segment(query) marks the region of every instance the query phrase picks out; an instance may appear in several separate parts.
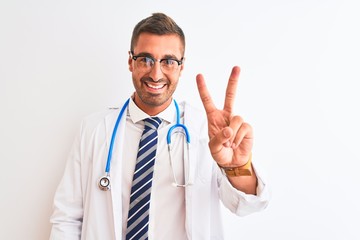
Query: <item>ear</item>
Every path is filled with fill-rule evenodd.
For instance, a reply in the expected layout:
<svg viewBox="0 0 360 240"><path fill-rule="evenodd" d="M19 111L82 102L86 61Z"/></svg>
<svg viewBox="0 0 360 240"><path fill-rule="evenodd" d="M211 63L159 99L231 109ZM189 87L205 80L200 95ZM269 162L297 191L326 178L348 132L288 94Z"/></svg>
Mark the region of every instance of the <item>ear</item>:
<svg viewBox="0 0 360 240"><path fill-rule="evenodd" d="M179 75L180 77L185 66L185 56L182 61L182 64L180 66L180 71Z"/></svg>
<svg viewBox="0 0 360 240"><path fill-rule="evenodd" d="M128 63L129 71L132 72L133 72L133 60L131 56L131 52L129 50L128 55L129 53Z"/></svg>

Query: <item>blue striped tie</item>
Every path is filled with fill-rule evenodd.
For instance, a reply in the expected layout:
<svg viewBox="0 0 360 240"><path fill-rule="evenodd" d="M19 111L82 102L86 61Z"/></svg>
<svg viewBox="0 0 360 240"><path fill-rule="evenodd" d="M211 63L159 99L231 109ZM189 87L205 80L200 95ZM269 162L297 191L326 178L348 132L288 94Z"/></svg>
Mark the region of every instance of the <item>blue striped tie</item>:
<svg viewBox="0 0 360 240"><path fill-rule="evenodd" d="M145 128L140 140L138 153L136 163L131 191L126 236L126 240L137 239L148 239L149 210L152 181L157 145L158 138L157 129L161 123L161 119L157 117L154 118L149 118L145 119Z"/></svg>

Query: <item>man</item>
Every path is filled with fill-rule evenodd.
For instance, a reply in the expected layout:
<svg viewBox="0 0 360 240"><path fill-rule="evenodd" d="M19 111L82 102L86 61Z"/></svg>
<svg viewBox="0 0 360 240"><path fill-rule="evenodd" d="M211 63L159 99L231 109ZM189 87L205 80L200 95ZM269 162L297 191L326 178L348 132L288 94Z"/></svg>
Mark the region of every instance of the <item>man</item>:
<svg viewBox="0 0 360 240"><path fill-rule="evenodd" d="M233 115L233 108L240 69L236 66L232 70L227 87L224 107L221 111L214 106L202 75L196 77L199 93L205 109L206 116L186 103L177 104L172 97L184 67L185 38L182 29L169 17L159 12L137 23L133 32L128 62L135 91L123 108L123 117L119 117L119 111L113 110L93 115L84 120L68 161L63 178L55 195L54 210L51 220L53 224L51 239L196 239L223 239L220 217L219 200L231 211L238 215L245 215L264 209L268 203L267 188L253 166L251 159L253 140L253 130L240 116ZM108 185L110 178L103 177L104 182L98 188L98 181L104 174L104 168L111 143L111 136L115 125L116 135L109 174L111 178L111 189ZM167 135L179 117L180 121L170 136L171 146L168 152ZM183 134L187 131L190 136L190 148L186 147ZM143 144L150 147L146 154L140 152ZM116 121L118 117L120 122L118 130Z"/></svg>

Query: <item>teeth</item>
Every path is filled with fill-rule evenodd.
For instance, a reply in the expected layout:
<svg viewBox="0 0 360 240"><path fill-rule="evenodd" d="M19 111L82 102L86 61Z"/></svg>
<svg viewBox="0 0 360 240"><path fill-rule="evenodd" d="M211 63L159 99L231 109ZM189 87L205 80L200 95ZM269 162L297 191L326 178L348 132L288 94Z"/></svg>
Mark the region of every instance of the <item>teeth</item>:
<svg viewBox="0 0 360 240"><path fill-rule="evenodd" d="M155 89L160 89L164 87L164 85L154 85L147 83L148 86Z"/></svg>

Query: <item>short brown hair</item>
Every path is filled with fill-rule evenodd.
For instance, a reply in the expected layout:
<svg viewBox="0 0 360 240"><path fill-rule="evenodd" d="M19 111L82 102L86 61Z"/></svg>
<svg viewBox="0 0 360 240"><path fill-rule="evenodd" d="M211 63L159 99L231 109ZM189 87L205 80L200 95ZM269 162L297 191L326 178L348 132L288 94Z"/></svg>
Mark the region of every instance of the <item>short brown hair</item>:
<svg viewBox="0 0 360 240"><path fill-rule="evenodd" d="M132 34L130 50L133 51L136 44L141 33L149 33L159 35L175 34L179 36L181 41L183 45L183 54L185 50L185 36L181 28L177 25L173 19L166 15L162 13L153 13L152 16L146 18L140 21L135 27Z"/></svg>

